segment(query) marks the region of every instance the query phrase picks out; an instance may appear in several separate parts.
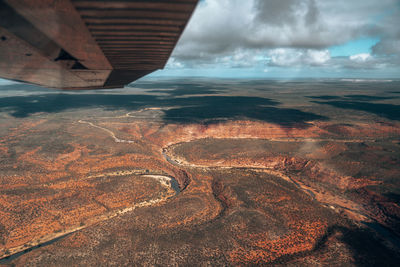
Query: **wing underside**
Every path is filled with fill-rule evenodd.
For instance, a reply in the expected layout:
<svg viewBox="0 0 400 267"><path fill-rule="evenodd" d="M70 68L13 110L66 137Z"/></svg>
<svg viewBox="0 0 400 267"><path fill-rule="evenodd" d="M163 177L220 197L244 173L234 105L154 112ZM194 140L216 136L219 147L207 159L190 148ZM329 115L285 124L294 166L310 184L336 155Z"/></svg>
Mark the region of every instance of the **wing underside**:
<svg viewBox="0 0 400 267"><path fill-rule="evenodd" d="M121 87L135 80L156 70L164 68L196 5L199 0L44 0L0 0L0 77L9 79L22 81L49 87L67 89L90 89L113 88Z"/></svg>

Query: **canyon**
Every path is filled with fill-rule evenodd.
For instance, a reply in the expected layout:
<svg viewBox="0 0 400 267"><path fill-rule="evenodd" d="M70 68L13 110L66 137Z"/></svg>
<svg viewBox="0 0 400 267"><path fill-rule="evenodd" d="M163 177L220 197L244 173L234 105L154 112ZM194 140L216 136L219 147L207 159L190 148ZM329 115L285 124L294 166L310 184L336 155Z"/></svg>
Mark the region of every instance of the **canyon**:
<svg viewBox="0 0 400 267"><path fill-rule="evenodd" d="M202 80L151 80L138 81L129 88L91 93L86 91L66 93L17 84L14 89L25 90L28 95L21 96L4 88L0 90L0 255L0 264L22 266L79 264L128 265L282 265L286 266L392 264L400 259L399 197L400 191L400 118L398 82L355 84L347 81L327 82L298 82Z"/></svg>

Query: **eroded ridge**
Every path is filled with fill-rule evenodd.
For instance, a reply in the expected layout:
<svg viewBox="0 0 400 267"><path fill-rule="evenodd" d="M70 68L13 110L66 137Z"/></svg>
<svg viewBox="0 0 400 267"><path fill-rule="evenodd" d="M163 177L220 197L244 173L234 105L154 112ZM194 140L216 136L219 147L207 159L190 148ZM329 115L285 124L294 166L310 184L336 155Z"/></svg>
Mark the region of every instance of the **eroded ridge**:
<svg viewBox="0 0 400 267"><path fill-rule="evenodd" d="M199 139L194 141L179 143L163 149L163 154L168 161L179 166L204 169L236 169L244 168L258 172L262 172L277 176L293 184L314 199L339 213L344 213L352 219L363 223L379 222L390 228L396 229L392 216L396 216L396 212L392 214L382 214L372 211L372 207L363 205L363 200L346 196L336 191L353 190L359 190L367 186L383 184L384 183L375 177L356 177L349 175L362 168L358 165L355 170L341 170L330 160L333 155L337 156L355 146L364 146L369 141L335 139L329 138L323 139L291 140L283 139L279 140L257 139ZM219 147L217 156L211 157L201 157L207 149L207 152L215 147ZM394 212L399 208L396 204L382 203L384 205L390 205ZM331 190L333 186L336 190Z"/></svg>
<svg viewBox="0 0 400 267"><path fill-rule="evenodd" d="M112 190L106 194L93 195L91 202L79 205L79 207L67 207L57 210L60 218L55 220L51 225L37 225L27 233L27 225L21 225L22 229L15 228L10 231L9 237L0 257L3 258L33 248L60 238L80 230L97 224L101 222L132 211L138 208L153 206L163 202L180 192L178 187L172 185L177 182L172 177L158 174L153 174L136 169L137 170L125 170L98 174L85 177L78 181L87 185L80 188L82 190L90 190L89 188L93 186L103 187L108 183L118 184L119 191ZM74 190L68 182L58 182L41 185L30 189L32 190L42 191L48 189L62 189L68 193ZM145 186L142 190L148 192L145 187L152 186L154 191L154 195L142 196L133 191L127 191L124 187L140 189L141 183ZM52 210L55 208L54 204L63 198L65 194L61 195L55 195L48 205L47 210ZM44 221L51 218L36 218L35 221ZM90 209L90 213L83 213L83 211ZM116 181L116 179L124 179L125 181ZM144 180L155 180L156 183L149 181ZM31 202L36 200L34 198L28 201ZM130 180L136 180L132 184ZM49 229L54 232L49 233Z"/></svg>

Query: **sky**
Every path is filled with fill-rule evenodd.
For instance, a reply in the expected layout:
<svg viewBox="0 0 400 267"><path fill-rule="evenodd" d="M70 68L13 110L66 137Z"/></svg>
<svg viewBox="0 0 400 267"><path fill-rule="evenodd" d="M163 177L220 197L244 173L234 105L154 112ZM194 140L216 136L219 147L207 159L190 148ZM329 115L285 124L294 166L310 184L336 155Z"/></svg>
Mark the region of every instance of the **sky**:
<svg viewBox="0 0 400 267"><path fill-rule="evenodd" d="M153 73L148 77L185 77L189 76L231 78L269 78L285 79L308 78L341 78L400 79L400 0L200 0L196 9L165 68ZM11 82L0 79L0 85Z"/></svg>
<svg viewBox="0 0 400 267"><path fill-rule="evenodd" d="M154 73L152 77L169 76L244 77L269 78L400 78L400 0L201 0L174 51L165 69Z"/></svg>

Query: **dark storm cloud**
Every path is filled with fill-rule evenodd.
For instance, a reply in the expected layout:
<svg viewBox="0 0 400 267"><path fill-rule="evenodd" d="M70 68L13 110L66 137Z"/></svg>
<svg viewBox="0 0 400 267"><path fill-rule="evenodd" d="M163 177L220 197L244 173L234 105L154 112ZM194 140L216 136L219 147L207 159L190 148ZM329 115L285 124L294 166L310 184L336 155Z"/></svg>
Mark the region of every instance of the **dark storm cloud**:
<svg viewBox="0 0 400 267"><path fill-rule="evenodd" d="M314 0L282 0L278 1L270 0L257 0L254 5L256 16L259 22L265 23L271 25L290 25L298 22L299 18L304 21L308 26L312 25L316 23L318 19L319 11ZM303 14L299 13L303 12Z"/></svg>
<svg viewBox="0 0 400 267"><path fill-rule="evenodd" d="M383 55L398 55L400 52L400 40L398 39L385 39L380 42L373 47L372 50L374 54Z"/></svg>
<svg viewBox="0 0 400 267"><path fill-rule="evenodd" d="M377 28L379 33L382 37L382 40L376 45L372 48L373 54L384 55L400 55L400 14L399 10L391 10L388 16L382 19L376 28ZM400 0L398 5L400 6Z"/></svg>

